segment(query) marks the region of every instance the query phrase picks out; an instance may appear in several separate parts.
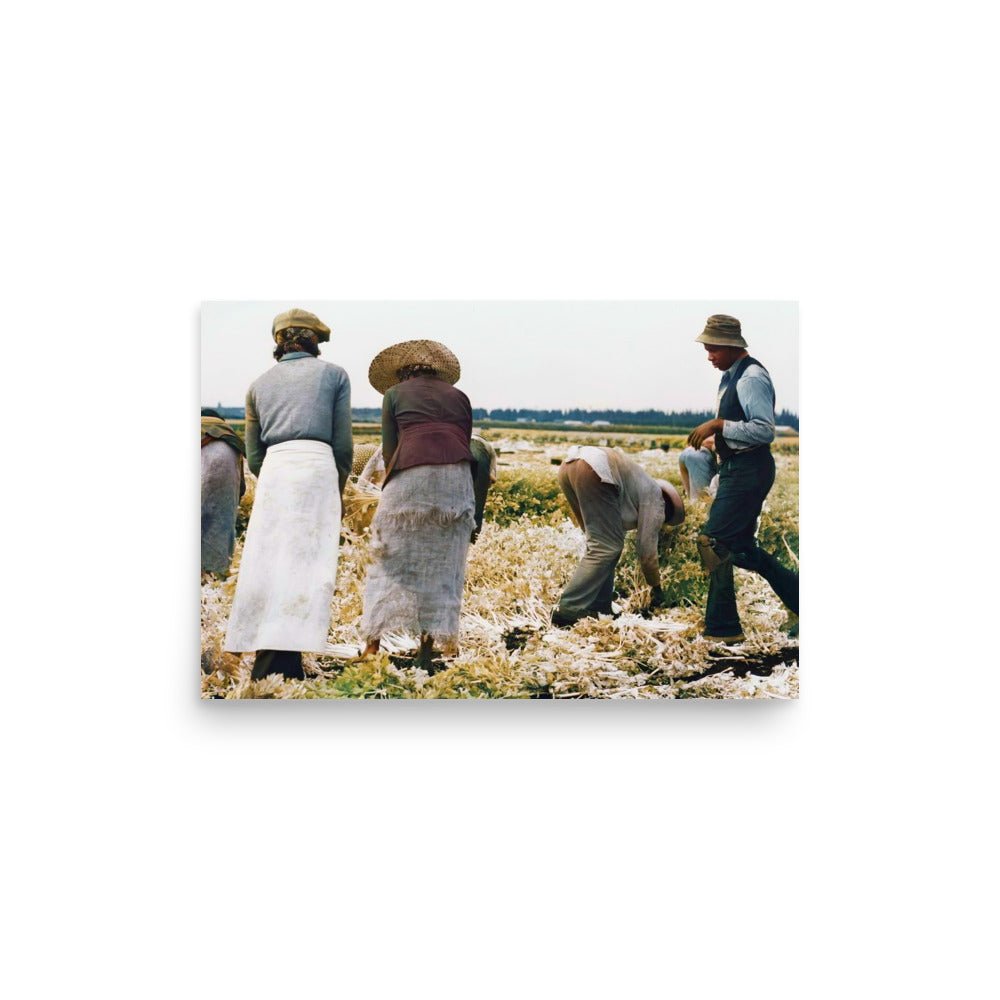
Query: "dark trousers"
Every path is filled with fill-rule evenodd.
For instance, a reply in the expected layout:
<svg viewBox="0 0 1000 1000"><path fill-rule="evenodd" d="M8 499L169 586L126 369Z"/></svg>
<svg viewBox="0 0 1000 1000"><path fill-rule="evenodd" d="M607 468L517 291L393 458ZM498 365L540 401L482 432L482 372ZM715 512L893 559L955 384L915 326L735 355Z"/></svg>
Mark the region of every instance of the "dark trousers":
<svg viewBox="0 0 1000 1000"><path fill-rule="evenodd" d="M273 673L283 674L285 678L301 680L305 677L302 661L302 656L300 652L283 650L257 650L251 676L253 680L260 680Z"/></svg>
<svg viewBox="0 0 1000 1000"><path fill-rule="evenodd" d="M704 534L719 542L732 552L732 561L727 560L710 575L704 630L710 635L735 635L742 631L737 609L732 565L753 571L764 577L781 600L794 613L798 614L798 574L782 565L774 556L758 546L755 537L756 526L764 501L774 482L775 466L773 457L768 449L760 448L748 453L735 455L724 462L720 470L718 490L703 530Z"/></svg>

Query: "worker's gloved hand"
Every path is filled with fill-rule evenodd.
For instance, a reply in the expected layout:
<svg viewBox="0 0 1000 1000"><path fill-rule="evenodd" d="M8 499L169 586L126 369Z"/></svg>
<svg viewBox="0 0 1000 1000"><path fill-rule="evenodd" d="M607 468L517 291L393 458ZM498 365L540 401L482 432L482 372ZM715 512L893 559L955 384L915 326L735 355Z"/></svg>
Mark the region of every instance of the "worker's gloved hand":
<svg viewBox="0 0 1000 1000"><path fill-rule="evenodd" d="M665 607L666 604L662 588L658 586L651 588L651 596L649 605L650 609L655 609Z"/></svg>
<svg viewBox="0 0 1000 1000"><path fill-rule="evenodd" d="M475 544L478 538L481 530L477 527L472 531L470 539L470 544Z"/></svg>

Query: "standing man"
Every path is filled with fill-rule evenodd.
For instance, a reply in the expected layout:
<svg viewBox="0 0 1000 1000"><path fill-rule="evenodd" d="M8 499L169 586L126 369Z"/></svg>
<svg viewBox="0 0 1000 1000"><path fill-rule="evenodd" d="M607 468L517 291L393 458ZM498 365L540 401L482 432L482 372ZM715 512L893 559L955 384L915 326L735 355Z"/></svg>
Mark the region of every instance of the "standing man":
<svg viewBox="0 0 1000 1000"><path fill-rule="evenodd" d="M668 481L654 479L635 462L609 447L573 446L559 469L558 480L576 521L585 531L587 543L584 557L566 587L552 616L552 623L560 628L570 626L582 618L611 613L615 571L623 549L626 530L637 529L636 552L645 579L651 588L651 608L663 605L659 563L658 536L664 524L677 525L684 520L684 506L680 495Z"/></svg>
<svg viewBox="0 0 1000 1000"><path fill-rule="evenodd" d="M705 638L736 643L744 638L737 610L733 573L733 565L756 572L765 578L789 610L798 615L798 574L784 567L776 558L756 545L756 524L775 477L775 463L769 447L775 435L775 392L767 369L749 355L738 318L720 314L708 317L705 329L696 341L703 344L710 364L724 373L720 383L716 418L703 423L690 434L687 444L696 449L712 434L720 464L718 491L698 542L699 553L710 578L704 634Z"/></svg>

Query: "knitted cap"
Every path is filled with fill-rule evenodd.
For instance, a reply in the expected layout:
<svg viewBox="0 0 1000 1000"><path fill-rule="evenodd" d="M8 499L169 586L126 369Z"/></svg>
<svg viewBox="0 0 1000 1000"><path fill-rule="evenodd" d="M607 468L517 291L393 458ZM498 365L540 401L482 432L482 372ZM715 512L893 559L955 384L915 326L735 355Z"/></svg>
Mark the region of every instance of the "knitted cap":
<svg viewBox="0 0 1000 1000"><path fill-rule="evenodd" d="M272 327L272 335L277 341L277 334L283 330L292 327L301 327L316 331L318 335L316 339L320 342L327 342L330 338L330 328L323 323L315 314L299 308L293 308L275 317Z"/></svg>

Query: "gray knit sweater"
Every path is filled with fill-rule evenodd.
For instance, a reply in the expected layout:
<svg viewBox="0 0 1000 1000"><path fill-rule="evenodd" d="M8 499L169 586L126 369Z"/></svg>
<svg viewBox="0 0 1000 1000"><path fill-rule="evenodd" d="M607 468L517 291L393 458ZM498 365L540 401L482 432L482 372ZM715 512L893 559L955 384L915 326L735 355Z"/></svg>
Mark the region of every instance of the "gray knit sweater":
<svg viewBox="0 0 1000 1000"><path fill-rule="evenodd" d="M245 435L248 463L252 473L258 476L268 447L291 440L317 440L331 444L338 471L341 492L351 470L353 450L349 377L344 369L302 352L293 352L282 357L279 362L253 382L247 394Z"/></svg>

